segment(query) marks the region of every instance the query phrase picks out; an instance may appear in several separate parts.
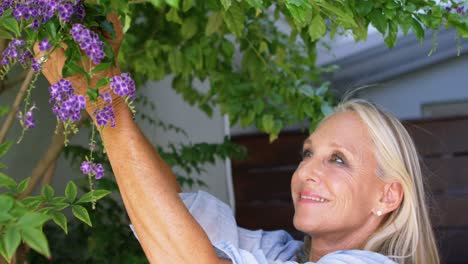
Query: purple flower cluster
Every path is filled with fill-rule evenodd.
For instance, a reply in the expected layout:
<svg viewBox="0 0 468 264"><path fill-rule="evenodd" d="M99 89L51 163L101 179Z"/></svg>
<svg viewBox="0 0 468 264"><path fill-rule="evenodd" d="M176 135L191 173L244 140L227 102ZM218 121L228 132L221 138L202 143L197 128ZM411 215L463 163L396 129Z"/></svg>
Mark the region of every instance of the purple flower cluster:
<svg viewBox="0 0 468 264"><path fill-rule="evenodd" d="M445 8L447 12L451 12L452 11L462 16L465 16L466 14L465 8L462 4L461 6L455 7L450 7L448 6Z"/></svg>
<svg viewBox="0 0 468 264"><path fill-rule="evenodd" d="M41 64L35 60L31 51L27 48L24 40L20 39L15 39L10 41L9 45L4 50L2 53L2 58L0 62L3 66L7 66L13 64L17 62L21 63L22 65L26 65L30 63L35 72L39 72Z"/></svg>
<svg viewBox="0 0 468 264"><path fill-rule="evenodd" d="M31 129L35 127L35 121L33 115L33 110L38 108L34 105L26 112L27 113L23 116L21 112L18 112L17 117L20 121L20 122L25 129Z"/></svg>
<svg viewBox="0 0 468 264"><path fill-rule="evenodd" d="M94 175L96 179L101 179L104 175L104 168L102 164L98 163L94 163L91 161L85 161L81 163L80 169L84 175Z"/></svg>
<svg viewBox="0 0 468 264"><path fill-rule="evenodd" d="M85 108L86 101L84 96L76 95L70 81L62 79L55 84L50 87L49 90L51 97L49 101L54 104L52 108L53 113L57 116L59 120L64 121L70 121L75 122L81 120L81 110Z"/></svg>
<svg viewBox="0 0 468 264"><path fill-rule="evenodd" d="M94 64L99 64L105 56L103 49L104 48L104 44L99 38L98 34L88 29L81 24L77 23L72 26L70 33L75 41L79 44L80 48L86 53L88 57L90 57Z"/></svg>
<svg viewBox="0 0 468 264"><path fill-rule="evenodd" d="M134 82L128 73L122 73L119 77L119 75L110 78L110 89L116 94L122 97L128 96L132 101L135 97L135 87L136 87Z"/></svg>
<svg viewBox="0 0 468 264"><path fill-rule="evenodd" d="M65 23L70 22L73 15L81 21L84 17L85 13L83 5L80 0L75 1L67 0L27 0L23 1L5 0L0 3L0 17L6 10L11 9L15 19L19 21L24 20L28 21L32 20L31 24L33 29L37 29L42 24L46 23L53 17L57 15L60 20Z"/></svg>
<svg viewBox="0 0 468 264"><path fill-rule="evenodd" d="M96 117L96 121L99 126L106 126L109 122L111 126L111 127L115 127L115 116L113 108L111 105L107 105L100 109L96 109L94 113L94 114Z"/></svg>

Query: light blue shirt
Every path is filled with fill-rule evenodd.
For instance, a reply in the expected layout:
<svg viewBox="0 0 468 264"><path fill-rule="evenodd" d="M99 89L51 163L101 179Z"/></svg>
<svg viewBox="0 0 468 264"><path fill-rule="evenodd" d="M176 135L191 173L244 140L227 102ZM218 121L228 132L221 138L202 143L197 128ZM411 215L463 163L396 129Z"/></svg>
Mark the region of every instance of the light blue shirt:
<svg viewBox="0 0 468 264"><path fill-rule="evenodd" d="M238 227L230 207L213 196L203 191L199 191L196 193L182 193L180 196L192 215L204 229L220 257L231 259L234 264L265 264L270 263L281 264L292 264L296 263L296 252L300 250L303 244L302 241L295 240L286 232L282 230L276 231L269 231L257 230L253 231ZM385 256L371 251L355 250L342 250L324 256L316 264L391 264L395 263ZM306 264L313 264L311 261Z"/></svg>
<svg viewBox="0 0 468 264"><path fill-rule="evenodd" d="M219 257L229 259L235 264L297 264L296 259L296 254L301 248L304 242L295 240L286 232L282 230L277 231L249 230L238 227L230 207L210 194L199 190L197 193L181 193L180 196L190 212L206 232ZM394 264L394 262L385 256L371 251L355 250L344 250L331 253L321 258L316 264ZM305 264L315 264L310 261Z"/></svg>

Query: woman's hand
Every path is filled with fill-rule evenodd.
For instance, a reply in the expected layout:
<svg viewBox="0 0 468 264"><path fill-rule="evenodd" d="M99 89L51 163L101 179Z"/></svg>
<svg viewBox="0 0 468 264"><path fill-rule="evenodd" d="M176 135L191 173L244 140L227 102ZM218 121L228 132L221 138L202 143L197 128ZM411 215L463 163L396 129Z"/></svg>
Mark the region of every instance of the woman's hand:
<svg viewBox="0 0 468 264"><path fill-rule="evenodd" d="M50 53L42 66L42 72L50 84L56 84L62 77L62 71L66 61L65 51L67 47L63 42L62 47L57 48ZM112 47L114 52L115 58L117 58L121 43L124 36L122 26L118 17L116 14L111 14L106 17L114 25L115 34L116 38L112 39L107 32L103 32L103 34ZM71 81L76 93L87 96L88 83L85 77L81 74L77 74L66 78L67 80ZM120 74L120 70L118 66L113 66L103 71L96 73L91 79L90 86L93 87L102 78L108 78ZM121 104L122 99L110 91L109 86L100 87L100 92L108 92L112 95L113 103L116 106ZM35 54L37 54L36 59L40 60L45 54L39 50L38 44L36 44L34 48ZM85 71L89 71L89 66L93 63L86 57L85 62L83 66ZM87 103L87 111L90 115L94 110L95 106ZM114 64L117 65L117 60ZM101 103L102 99L98 102Z"/></svg>

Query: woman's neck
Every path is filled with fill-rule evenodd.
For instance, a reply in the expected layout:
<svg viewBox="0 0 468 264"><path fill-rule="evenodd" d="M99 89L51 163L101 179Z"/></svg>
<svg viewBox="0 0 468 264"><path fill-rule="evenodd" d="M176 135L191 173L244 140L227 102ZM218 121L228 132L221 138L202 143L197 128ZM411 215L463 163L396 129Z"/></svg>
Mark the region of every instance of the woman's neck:
<svg viewBox="0 0 468 264"><path fill-rule="evenodd" d="M363 249L370 236L374 233L378 226L377 221L370 221L375 223L369 224L369 223L364 225L358 229L351 232L344 232L333 234L328 233L324 234L315 234L311 236L311 244L309 260L313 262L317 262L321 258L326 255L333 252L341 250L359 249Z"/></svg>

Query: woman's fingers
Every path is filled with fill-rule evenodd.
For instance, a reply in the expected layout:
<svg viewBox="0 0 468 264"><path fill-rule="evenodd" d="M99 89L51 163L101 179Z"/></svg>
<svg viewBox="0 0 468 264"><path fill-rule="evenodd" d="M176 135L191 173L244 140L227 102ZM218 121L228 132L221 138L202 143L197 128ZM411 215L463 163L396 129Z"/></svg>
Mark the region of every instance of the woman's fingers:
<svg viewBox="0 0 468 264"><path fill-rule="evenodd" d="M41 70L43 74L49 82L49 83L53 84L57 82L58 80L62 78L62 70L64 66L66 59L65 53L64 49L66 49L66 45L55 49L45 57L45 52L39 50L38 42L34 46L34 52L36 55L35 59L38 61L44 61L42 65L42 69Z"/></svg>

